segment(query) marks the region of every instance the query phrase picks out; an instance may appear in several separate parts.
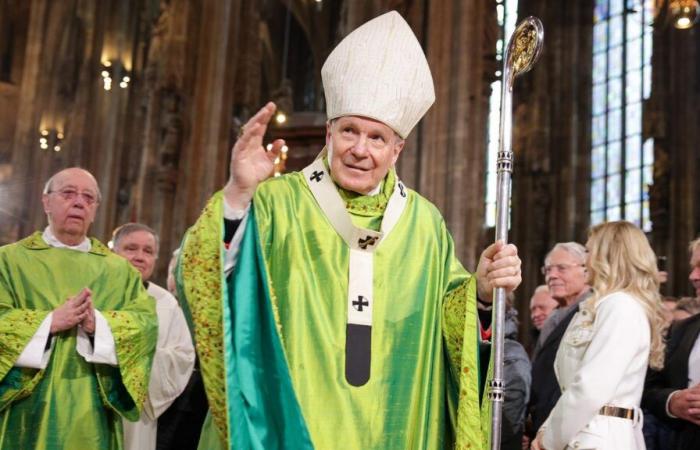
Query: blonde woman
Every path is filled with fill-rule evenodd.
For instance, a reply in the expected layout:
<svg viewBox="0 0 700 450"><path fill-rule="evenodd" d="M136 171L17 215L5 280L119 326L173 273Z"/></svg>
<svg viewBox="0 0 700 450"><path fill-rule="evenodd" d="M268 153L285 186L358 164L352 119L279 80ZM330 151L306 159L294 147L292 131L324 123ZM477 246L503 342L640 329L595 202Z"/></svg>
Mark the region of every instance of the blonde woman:
<svg viewBox="0 0 700 450"><path fill-rule="evenodd" d="M531 448L537 450L587 449L608 450L624 450L645 449L642 433L642 415L639 409L647 367L660 368L664 359L663 318L655 256L643 232L629 222L620 221L601 224L592 229L586 246L588 251L587 267L594 295L581 303L562 340L555 362L555 371L563 394L540 430Z"/></svg>

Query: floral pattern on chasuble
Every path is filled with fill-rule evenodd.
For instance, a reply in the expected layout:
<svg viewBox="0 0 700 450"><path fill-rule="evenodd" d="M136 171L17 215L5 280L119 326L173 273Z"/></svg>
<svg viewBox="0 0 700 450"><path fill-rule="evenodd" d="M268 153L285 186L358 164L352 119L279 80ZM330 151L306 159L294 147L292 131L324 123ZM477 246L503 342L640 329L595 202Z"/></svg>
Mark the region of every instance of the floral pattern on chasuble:
<svg viewBox="0 0 700 450"><path fill-rule="evenodd" d="M12 402L28 396L41 379L43 375L43 370L19 368L13 367L13 363L17 359L49 312L35 310L6 308L1 304L0 309L0 315L4 320L0 320L0 355L4 355L0 360L0 404L0 411ZM0 279L0 283L4 283L4 279ZM17 327L16 324L23 324Z"/></svg>
<svg viewBox="0 0 700 450"><path fill-rule="evenodd" d="M349 213L364 216L377 216L376 226L370 226L373 230L378 230L390 197L393 193L396 180L396 175L393 169L388 172L384 181L380 192L371 196L361 195L338 187L338 191ZM327 167L327 161L324 161Z"/></svg>
<svg viewBox="0 0 700 450"><path fill-rule="evenodd" d="M463 450L488 449L490 444L489 434L490 426L490 403L484 398L481 408L479 402L479 370L478 351L463 351L465 344L472 342L478 346L478 317L476 309L476 278L472 276L459 286L447 294L443 306L443 332L452 377L457 381L458 391L458 399L456 427L456 450Z"/></svg>
<svg viewBox="0 0 700 450"><path fill-rule="evenodd" d="M112 406L119 411L130 411L122 415L129 420L134 421L139 419L140 413L148 395L148 389L153 353L149 355L143 351L148 348L139 328L132 318L132 313L117 311L106 311L103 315L112 330L119 330L113 334L117 356L120 366L129 367L128 371L122 371L118 368L102 364L95 365L95 371L98 375L101 396L104 402ZM122 384L126 389L128 396L123 396ZM152 339L155 345L156 335L152 335ZM142 362L149 361L148 365ZM121 379L121 384L117 381Z"/></svg>
<svg viewBox="0 0 700 450"><path fill-rule="evenodd" d="M222 308L221 303L223 296L222 288L225 286L221 253L223 230L223 195L220 191L210 199L195 225L188 231L182 246L181 263L181 276L191 318L195 325L193 330L200 367L204 381L212 419L224 440L225 448L229 448L229 435L227 413L226 381Z"/></svg>

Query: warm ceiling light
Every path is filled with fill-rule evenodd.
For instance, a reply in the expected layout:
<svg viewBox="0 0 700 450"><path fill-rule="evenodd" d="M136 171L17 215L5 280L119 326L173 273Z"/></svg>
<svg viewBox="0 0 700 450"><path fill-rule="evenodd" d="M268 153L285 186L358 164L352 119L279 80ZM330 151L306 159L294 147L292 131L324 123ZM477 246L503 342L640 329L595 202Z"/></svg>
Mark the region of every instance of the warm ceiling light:
<svg viewBox="0 0 700 450"><path fill-rule="evenodd" d="M64 133L53 128L46 128L39 131L40 139L39 137L40 148L43 150L47 150L52 147L55 152L61 151L61 143L64 138Z"/></svg>
<svg viewBox="0 0 700 450"><path fill-rule="evenodd" d="M287 116L281 111L280 111L276 114L275 119L278 124L282 124L286 122L287 120Z"/></svg>
<svg viewBox="0 0 700 450"><path fill-rule="evenodd" d="M700 13L700 6L697 0L671 0L669 3L669 10L675 28L680 29L687 29L692 27L697 20Z"/></svg>

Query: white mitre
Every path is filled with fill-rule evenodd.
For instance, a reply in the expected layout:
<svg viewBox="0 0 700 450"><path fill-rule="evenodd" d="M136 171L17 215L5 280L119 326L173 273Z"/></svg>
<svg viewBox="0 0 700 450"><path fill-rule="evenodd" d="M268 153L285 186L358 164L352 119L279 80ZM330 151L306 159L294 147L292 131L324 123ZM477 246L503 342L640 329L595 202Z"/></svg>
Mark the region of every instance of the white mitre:
<svg viewBox="0 0 700 450"><path fill-rule="evenodd" d="M367 22L352 32L331 52L322 69L322 77L325 94L328 120L349 115L363 116L383 122L405 139L435 100L433 81L428 63L421 47L410 27L398 12L391 11Z"/></svg>

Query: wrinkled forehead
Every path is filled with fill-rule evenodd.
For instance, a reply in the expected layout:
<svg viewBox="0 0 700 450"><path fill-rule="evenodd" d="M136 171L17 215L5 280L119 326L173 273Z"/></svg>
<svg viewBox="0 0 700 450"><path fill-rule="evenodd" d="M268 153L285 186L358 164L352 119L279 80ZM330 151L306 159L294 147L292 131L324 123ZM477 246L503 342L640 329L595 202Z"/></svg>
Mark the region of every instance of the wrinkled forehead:
<svg viewBox="0 0 700 450"><path fill-rule="evenodd" d="M393 128L381 121L370 117L355 115L344 115L330 120L331 126L335 125L337 127L351 125L363 128L364 130L369 131L380 132L390 134L395 134L399 139L400 137Z"/></svg>
<svg viewBox="0 0 700 450"><path fill-rule="evenodd" d="M149 247L156 248L156 241L155 236L151 233L147 231L143 230L134 230L120 238L119 242L119 246L133 245L137 245L143 247Z"/></svg>
<svg viewBox="0 0 700 450"><path fill-rule="evenodd" d="M571 252L563 248L557 248L550 253L545 262L547 265L562 264L578 264L585 262Z"/></svg>

